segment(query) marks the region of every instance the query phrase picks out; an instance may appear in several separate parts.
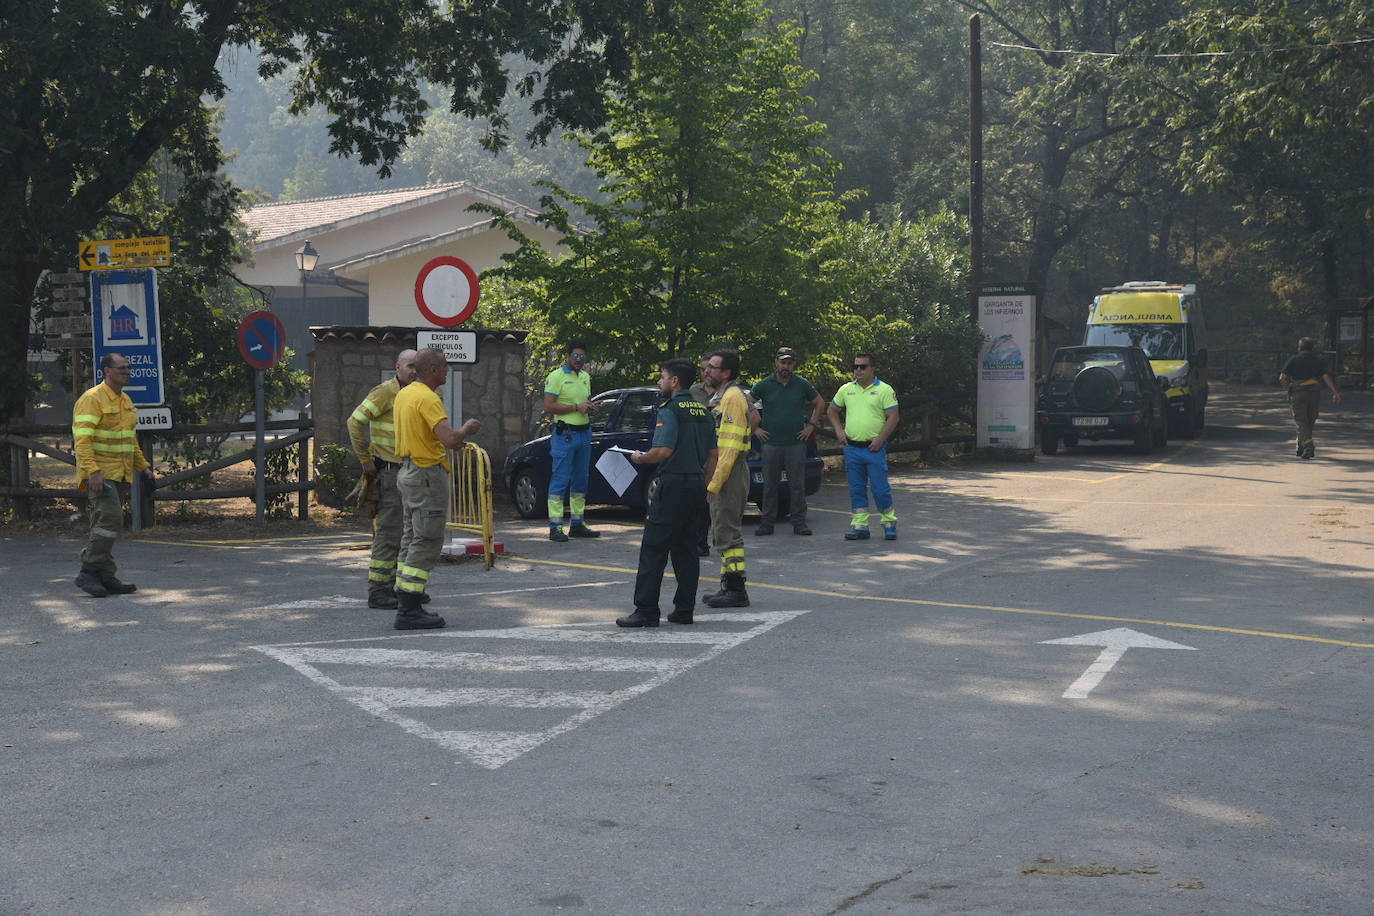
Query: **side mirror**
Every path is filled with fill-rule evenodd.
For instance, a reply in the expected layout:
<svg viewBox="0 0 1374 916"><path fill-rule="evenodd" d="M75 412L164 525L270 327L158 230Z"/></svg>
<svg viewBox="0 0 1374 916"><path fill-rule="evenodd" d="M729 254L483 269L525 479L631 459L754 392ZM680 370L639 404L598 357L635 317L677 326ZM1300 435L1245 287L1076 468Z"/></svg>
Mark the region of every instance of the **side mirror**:
<svg viewBox="0 0 1374 916"><path fill-rule="evenodd" d="M1208 350L1204 348L1195 352L1194 359L1199 368L1206 368L1208 364Z"/></svg>

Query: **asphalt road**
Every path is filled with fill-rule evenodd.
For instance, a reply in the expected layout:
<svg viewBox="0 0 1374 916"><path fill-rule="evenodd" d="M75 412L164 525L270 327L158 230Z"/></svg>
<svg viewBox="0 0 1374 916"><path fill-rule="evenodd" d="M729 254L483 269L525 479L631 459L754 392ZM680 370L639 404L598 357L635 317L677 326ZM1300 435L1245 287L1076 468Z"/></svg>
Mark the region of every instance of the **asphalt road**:
<svg viewBox="0 0 1374 916"><path fill-rule="evenodd" d="M1320 420L1316 461L1297 461L1280 397L1237 387L1215 392L1204 436L1143 457L1124 444L1087 446L1035 461L911 472L896 478L901 540L846 543L847 490L834 479L813 500L815 537L747 537L752 608L653 631L618 632L610 620L628 610L639 532L631 515L601 512L602 540L551 544L540 526L504 518L499 533L512 553L490 572L469 561L440 566L430 587L448 630L401 635L363 602L366 556L361 535L254 542L184 538L168 527L118 545L121 575L140 583L137 595L92 600L71 587L78 542L68 533L0 542L0 782L0 914L728 914L732 913L1374 914L1374 718L1374 628L1370 622L1374 397L1355 395Z"/></svg>

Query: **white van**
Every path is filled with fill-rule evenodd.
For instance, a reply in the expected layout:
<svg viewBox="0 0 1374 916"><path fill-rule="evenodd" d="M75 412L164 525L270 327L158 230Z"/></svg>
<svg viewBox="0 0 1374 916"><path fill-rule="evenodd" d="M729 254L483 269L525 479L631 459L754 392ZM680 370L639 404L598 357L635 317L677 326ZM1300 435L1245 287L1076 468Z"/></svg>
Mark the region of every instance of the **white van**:
<svg viewBox="0 0 1374 916"><path fill-rule="evenodd" d="M1097 345L1135 346L1144 350L1156 375L1165 381L1172 435L1192 438L1204 425L1208 394L1206 334L1201 303L1194 284L1181 285L1155 281L1135 281L1104 289L1092 302L1083 343Z"/></svg>

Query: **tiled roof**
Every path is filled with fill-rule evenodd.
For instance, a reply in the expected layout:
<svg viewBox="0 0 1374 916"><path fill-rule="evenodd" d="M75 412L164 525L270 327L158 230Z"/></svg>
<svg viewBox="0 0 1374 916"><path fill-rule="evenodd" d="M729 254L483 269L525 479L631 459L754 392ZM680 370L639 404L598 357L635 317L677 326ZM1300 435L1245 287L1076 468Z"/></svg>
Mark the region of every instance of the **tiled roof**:
<svg viewBox="0 0 1374 916"><path fill-rule="evenodd" d="M474 186L465 180L442 184L332 196L296 201L259 204L244 213L243 220L251 228L257 230L256 245L260 246L304 233L320 233L388 211L407 208L432 198L449 197L461 192L467 192L492 203L512 209L527 209L515 201Z"/></svg>
<svg viewBox="0 0 1374 916"><path fill-rule="evenodd" d="M308 328L315 341L336 340L363 341L374 340L380 342L408 343L412 345L416 342L416 328L397 326L317 326ZM478 330L480 343L524 343L529 335L529 330L506 329ZM461 327L449 330L465 330Z"/></svg>

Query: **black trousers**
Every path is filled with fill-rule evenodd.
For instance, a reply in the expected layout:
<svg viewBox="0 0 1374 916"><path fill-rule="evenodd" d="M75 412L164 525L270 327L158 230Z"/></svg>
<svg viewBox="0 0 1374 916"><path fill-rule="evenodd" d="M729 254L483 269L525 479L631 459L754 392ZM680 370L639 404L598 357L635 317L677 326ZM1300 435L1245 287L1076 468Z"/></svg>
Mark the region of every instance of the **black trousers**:
<svg viewBox="0 0 1374 916"><path fill-rule="evenodd" d="M700 575L700 559L697 546L710 523L704 478L700 475L661 475L651 492L641 545L634 597L635 609L654 614L659 613L659 596L665 568L670 558L677 583L673 603L674 609L693 609Z"/></svg>

